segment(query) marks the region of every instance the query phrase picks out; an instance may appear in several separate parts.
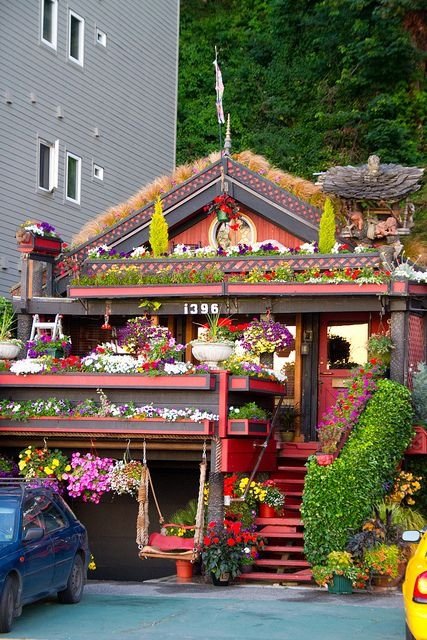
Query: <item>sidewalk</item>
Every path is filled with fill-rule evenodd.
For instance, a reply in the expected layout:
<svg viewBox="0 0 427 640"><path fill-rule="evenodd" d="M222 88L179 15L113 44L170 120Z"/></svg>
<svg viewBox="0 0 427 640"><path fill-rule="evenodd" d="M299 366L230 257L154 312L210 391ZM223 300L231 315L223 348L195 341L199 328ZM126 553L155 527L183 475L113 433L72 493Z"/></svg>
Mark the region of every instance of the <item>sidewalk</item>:
<svg viewBox="0 0 427 640"><path fill-rule="evenodd" d="M5 637L11 640L118 640L200 640L307 640L357 640L399 640L404 637L404 619L401 593L373 594L357 593L350 596L334 596L319 588L246 585L234 585L226 587L215 587L198 579L186 584L178 584L176 578L164 579L139 583L88 582L82 602L75 606L61 606L54 600L24 608L23 616L17 620L13 632Z"/></svg>

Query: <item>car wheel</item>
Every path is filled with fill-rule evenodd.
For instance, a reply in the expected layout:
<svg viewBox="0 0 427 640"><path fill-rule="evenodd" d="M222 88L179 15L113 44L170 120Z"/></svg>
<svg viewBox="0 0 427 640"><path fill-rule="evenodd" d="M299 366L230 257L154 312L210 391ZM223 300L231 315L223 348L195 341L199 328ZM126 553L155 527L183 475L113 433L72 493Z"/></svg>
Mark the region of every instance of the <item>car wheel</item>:
<svg viewBox="0 0 427 640"><path fill-rule="evenodd" d="M416 640L415 638L411 632L407 624L406 625L406 631L405 640Z"/></svg>
<svg viewBox="0 0 427 640"><path fill-rule="evenodd" d="M58 592L58 599L60 603L67 604L72 604L77 603L80 601L84 587L85 579L84 565L81 556L77 555L74 560L74 562L68 579L67 586L63 591Z"/></svg>
<svg viewBox="0 0 427 640"><path fill-rule="evenodd" d="M0 601L0 633L6 633L10 631L12 627L17 597L17 586L16 581L10 575L5 582L3 592Z"/></svg>

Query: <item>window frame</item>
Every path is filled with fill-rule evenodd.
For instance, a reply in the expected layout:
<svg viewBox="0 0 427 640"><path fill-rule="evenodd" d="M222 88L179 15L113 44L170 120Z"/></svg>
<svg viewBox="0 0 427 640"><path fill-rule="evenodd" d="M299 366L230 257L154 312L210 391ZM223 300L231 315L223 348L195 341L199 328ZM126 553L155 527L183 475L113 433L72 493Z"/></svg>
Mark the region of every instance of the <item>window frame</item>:
<svg viewBox="0 0 427 640"><path fill-rule="evenodd" d="M75 204L80 204L81 194L81 167L82 161L81 157L69 151L66 151L65 162L65 197L66 201ZM69 164L69 163L69 159L77 160L76 183L76 199L69 196L68 193Z"/></svg>
<svg viewBox="0 0 427 640"><path fill-rule="evenodd" d="M75 12L69 8L68 23L68 59L79 66L83 67L84 63L84 34L85 20ZM72 40L71 36L72 24L72 17L79 22L80 26L79 25L78 41L79 57L77 58L71 55L71 44Z"/></svg>
<svg viewBox="0 0 427 640"><path fill-rule="evenodd" d="M40 41L45 45L56 51L57 49L58 22L58 0L40 0L40 4L41 8L40 13ZM47 2L50 2L52 9L52 41L46 40L44 37L44 26L45 8Z"/></svg>
<svg viewBox="0 0 427 640"><path fill-rule="evenodd" d="M45 193L52 193L54 189L58 189L58 168L59 146L59 140L51 142L44 138L39 137L38 142L37 181L37 189ZM41 162L42 158L41 149L42 146L49 149L48 183L48 187L41 185Z"/></svg>

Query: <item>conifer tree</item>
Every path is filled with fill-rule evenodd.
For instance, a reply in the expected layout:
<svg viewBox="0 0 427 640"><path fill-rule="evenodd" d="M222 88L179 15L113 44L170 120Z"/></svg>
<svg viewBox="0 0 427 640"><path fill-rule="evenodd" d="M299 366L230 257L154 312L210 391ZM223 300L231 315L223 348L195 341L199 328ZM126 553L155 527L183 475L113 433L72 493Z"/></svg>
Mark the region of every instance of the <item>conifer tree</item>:
<svg viewBox="0 0 427 640"><path fill-rule="evenodd" d="M333 205L331 200L327 197L319 225L319 237L318 244L320 253L330 253L336 241L335 234L336 229L335 222L335 214Z"/></svg>
<svg viewBox="0 0 427 640"><path fill-rule="evenodd" d="M167 253L169 240L168 231L168 225L163 214L162 204L159 196L155 203L154 213L153 213L149 229L149 240L154 257L159 257Z"/></svg>

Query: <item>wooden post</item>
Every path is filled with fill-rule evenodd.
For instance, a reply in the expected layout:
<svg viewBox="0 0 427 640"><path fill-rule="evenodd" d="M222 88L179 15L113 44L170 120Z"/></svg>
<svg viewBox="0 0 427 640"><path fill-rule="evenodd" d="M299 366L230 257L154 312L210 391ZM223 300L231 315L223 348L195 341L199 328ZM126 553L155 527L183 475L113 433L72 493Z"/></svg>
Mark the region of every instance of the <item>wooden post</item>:
<svg viewBox="0 0 427 640"><path fill-rule="evenodd" d="M302 319L301 314L296 314L296 324L295 347L295 359L294 382L294 406L298 404L301 409L302 395L302 364L301 360L302 356L301 354L302 334ZM304 442L304 437L301 433L301 412L300 410L295 422L294 442Z"/></svg>

